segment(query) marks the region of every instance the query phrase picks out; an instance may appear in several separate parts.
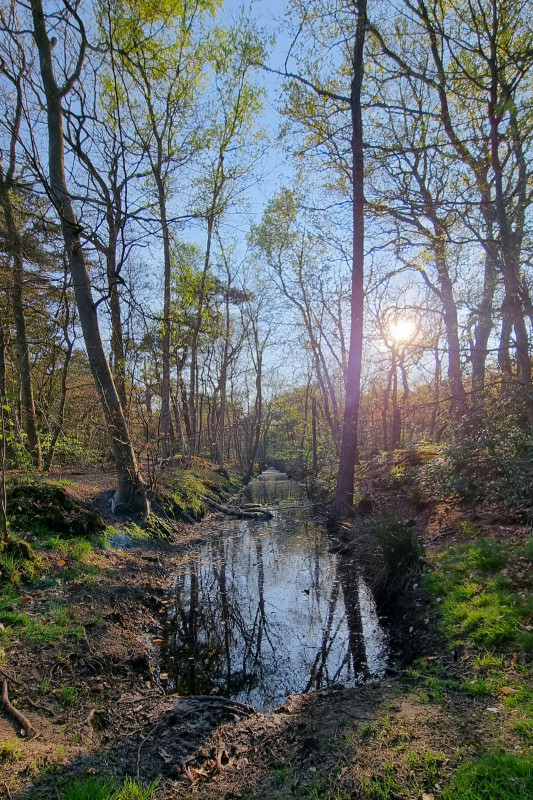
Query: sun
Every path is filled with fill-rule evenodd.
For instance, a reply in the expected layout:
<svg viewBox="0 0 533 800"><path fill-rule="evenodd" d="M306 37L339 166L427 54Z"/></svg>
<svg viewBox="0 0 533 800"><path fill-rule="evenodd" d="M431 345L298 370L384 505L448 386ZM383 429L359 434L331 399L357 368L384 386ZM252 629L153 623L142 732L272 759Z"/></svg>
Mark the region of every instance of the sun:
<svg viewBox="0 0 533 800"><path fill-rule="evenodd" d="M407 342L411 339L415 331L416 327L414 320L406 318L402 319L399 319L389 327L389 334L393 341L399 344Z"/></svg>

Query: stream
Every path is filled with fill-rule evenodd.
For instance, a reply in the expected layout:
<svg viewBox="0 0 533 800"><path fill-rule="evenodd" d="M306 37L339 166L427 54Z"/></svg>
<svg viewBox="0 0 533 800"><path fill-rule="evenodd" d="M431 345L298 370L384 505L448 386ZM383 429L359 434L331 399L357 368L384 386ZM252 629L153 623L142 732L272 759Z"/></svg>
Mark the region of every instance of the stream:
<svg viewBox="0 0 533 800"><path fill-rule="evenodd" d="M259 710L269 711L282 704L290 695L338 685L351 686L372 677L382 677L386 664L386 638L378 620L371 592L360 577L353 561L328 553L328 534L312 516L312 506L305 496L305 489L276 470L268 469L246 488L245 502L266 504L275 516L270 520L208 520L201 524L217 530L205 545L192 547L189 556L175 578L163 634L160 665L161 679L166 681L167 692L183 695L218 694L252 704Z"/></svg>

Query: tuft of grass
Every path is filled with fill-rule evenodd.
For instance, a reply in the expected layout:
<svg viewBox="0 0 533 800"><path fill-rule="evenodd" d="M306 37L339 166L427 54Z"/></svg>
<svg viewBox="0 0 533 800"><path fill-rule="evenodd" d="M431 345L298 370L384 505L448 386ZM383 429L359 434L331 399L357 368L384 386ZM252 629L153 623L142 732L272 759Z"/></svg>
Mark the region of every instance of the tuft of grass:
<svg viewBox="0 0 533 800"><path fill-rule="evenodd" d="M84 539L75 539L70 552L72 559L79 562L86 563L93 551L91 543Z"/></svg>
<svg viewBox="0 0 533 800"><path fill-rule="evenodd" d="M67 706L71 707L75 705L79 700L79 694L78 690L75 686L71 686L67 685L62 687L60 692L60 696L63 703Z"/></svg>
<svg viewBox="0 0 533 800"><path fill-rule="evenodd" d="M533 757L520 757L508 754L494 754L462 765L458 769L454 775L451 783L444 792L442 800L529 800L533 795Z"/></svg>
<svg viewBox="0 0 533 800"><path fill-rule="evenodd" d="M154 800L158 782L156 781L150 784L144 784L128 776L121 787L114 779L103 776L101 777L88 777L84 779L77 779L69 781L63 785L61 792L58 796L61 800Z"/></svg>
<svg viewBox="0 0 533 800"><path fill-rule="evenodd" d="M0 761L14 762L22 760L24 754L21 746L18 741L9 739L0 743Z"/></svg>

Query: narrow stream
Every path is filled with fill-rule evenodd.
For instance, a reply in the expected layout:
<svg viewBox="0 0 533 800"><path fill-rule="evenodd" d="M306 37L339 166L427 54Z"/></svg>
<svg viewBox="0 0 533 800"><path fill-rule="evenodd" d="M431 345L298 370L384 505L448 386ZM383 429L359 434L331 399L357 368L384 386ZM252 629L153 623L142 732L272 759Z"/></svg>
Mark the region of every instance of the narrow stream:
<svg viewBox="0 0 533 800"><path fill-rule="evenodd" d="M251 704L261 710L270 710L282 704L289 695L335 685L351 686L368 678L384 674L387 643L377 617L371 593L361 579L354 564L327 552L330 543L327 534L311 517L312 509L301 486L275 470L267 470L247 488L246 501L265 504L274 512L273 520L224 520L216 522L218 534L202 547L191 550L190 558L176 576L161 651L161 672L168 674L167 691L183 695L219 693ZM213 520L202 523L212 526Z"/></svg>

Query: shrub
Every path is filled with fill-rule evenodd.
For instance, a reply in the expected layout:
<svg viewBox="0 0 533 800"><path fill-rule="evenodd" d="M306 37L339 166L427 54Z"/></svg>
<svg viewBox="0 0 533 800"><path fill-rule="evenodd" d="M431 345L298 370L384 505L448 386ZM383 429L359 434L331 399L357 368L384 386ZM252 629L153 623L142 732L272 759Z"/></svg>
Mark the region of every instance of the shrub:
<svg viewBox="0 0 533 800"><path fill-rule="evenodd" d="M369 572L373 590L378 606L386 605L399 594L408 580L420 570L420 560L423 553L422 545L414 522L402 520L391 516L384 516L361 523L359 530L362 556Z"/></svg>
<svg viewBox="0 0 533 800"><path fill-rule="evenodd" d="M420 483L425 495L429 497L445 497L454 496L471 501L482 500L493 502L504 501L507 505L519 508L527 508L531 506L532 475L530 466L533 458L533 444L529 427L520 414L520 397L507 395L491 399L483 420L475 425L461 427L454 431L450 440L441 450L437 457L420 468Z"/></svg>

